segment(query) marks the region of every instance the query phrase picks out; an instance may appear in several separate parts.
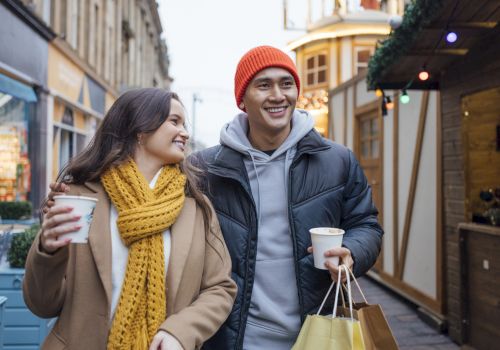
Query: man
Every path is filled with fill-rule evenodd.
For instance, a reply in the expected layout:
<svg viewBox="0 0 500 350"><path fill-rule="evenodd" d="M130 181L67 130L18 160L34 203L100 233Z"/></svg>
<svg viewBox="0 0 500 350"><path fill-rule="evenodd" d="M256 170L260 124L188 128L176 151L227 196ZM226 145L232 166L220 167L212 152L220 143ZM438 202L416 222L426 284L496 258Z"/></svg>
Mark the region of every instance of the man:
<svg viewBox="0 0 500 350"><path fill-rule="evenodd" d="M232 258L232 276L238 286L238 295L231 314L225 324L214 337L204 344L206 349L284 350L292 348L306 314L316 312L333 278L337 276L338 266L326 263L327 271L314 268L309 229L315 227L336 227L344 229L343 247L329 250L326 256L339 256L341 262L351 268L357 276L364 274L374 263L379 253L383 232L377 221L377 209L372 205L371 191L362 170L351 151L343 146L322 138L314 129L313 119L307 112L294 109L301 86L294 62L283 52L270 46L261 46L251 50L240 59L235 76L235 96L237 105L243 112L222 128L219 146L207 149L193 156L193 162L204 171L203 187L215 207L224 237Z"/></svg>

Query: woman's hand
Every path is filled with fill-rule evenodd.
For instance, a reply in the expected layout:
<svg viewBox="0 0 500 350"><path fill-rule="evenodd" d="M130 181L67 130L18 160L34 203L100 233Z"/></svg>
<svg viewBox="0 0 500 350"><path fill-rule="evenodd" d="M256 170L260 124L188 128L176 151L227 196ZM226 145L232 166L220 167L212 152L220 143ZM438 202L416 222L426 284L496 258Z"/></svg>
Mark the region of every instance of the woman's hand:
<svg viewBox="0 0 500 350"><path fill-rule="evenodd" d="M165 331L160 330L154 337L149 349L150 350L184 350L183 346L180 343L177 339Z"/></svg>
<svg viewBox="0 0 500 350"><path fill-rule="evenodd" d="M54 206L55 204L53 197L57 195L63 195L67 193L70 189L68 185L61 182L57 182L55 183L50 183L49 187L51 191L49 192L47 200L42 210L44 214L47 214L50 208Z"/></svg>
<svg viewBox="0 0 500 350"><path fill-rule="evenodd" d="M42 231L40 239L41 249L47 253L52 254L60 248L68 245L71 241L71 239L60 237L61 235L78 231L81 227L80 225L72 224L80 219L79 215L72 214L73 208L68 206L58 205L54 205L48 209L47 212L44 216L42 227ZM64 224L71 223L68 225Z"/></svg>

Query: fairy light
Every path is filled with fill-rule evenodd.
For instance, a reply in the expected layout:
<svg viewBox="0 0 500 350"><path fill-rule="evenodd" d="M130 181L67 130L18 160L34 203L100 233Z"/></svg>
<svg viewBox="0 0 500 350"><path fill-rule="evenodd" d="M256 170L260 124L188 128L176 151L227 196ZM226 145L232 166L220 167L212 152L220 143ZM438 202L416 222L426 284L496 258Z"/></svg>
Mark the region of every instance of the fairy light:
<svg viewBox="0 0 500 350"><path fill-rule="evenodd" d="M409 95L408 95L406 90L404 90L403 89L402 94L400 97L400 102L403 104L408 104L410 102L410 98Z"/></svg>
<svg viewBox="0 0 500 350"><path fill-rule="evenodd" d="M451 44L451 43L455 43L457 41L458 37L457 33L453 31L449 31L446 36L446 41Z"/></svg>

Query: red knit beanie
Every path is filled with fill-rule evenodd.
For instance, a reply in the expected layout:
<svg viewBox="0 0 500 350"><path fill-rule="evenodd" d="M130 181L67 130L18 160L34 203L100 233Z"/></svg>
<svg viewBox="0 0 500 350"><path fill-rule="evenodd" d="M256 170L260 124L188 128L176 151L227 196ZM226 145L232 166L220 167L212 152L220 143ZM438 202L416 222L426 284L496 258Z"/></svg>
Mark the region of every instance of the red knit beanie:
<svg viewBox="0 0 500 350"><path fill-rule="evenodd" d="M288 55L279 49L269 46L260 46L252 49L245 54L240 60L238 64L235 76L235 95L237 106L239 108L248 85L256 74L262 70L271 67L275 67L282 68L290 72L294 78L299 93L300 91L300 80L294 63Z"/></svg>

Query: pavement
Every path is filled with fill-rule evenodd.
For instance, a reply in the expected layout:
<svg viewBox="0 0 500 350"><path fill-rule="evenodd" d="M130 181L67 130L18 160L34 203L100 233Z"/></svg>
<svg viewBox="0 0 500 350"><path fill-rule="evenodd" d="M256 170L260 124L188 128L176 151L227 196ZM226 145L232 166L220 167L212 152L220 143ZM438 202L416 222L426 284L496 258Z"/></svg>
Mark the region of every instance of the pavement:
<svg viewBox="0 0 500 350"><path fill-rule="evenodd" d="M367 277L357 279L367 299L370 304L380 304L401 350L456 350L461 348L444 334L442 334L422 321L419 317L415 306Z"/></svg>

